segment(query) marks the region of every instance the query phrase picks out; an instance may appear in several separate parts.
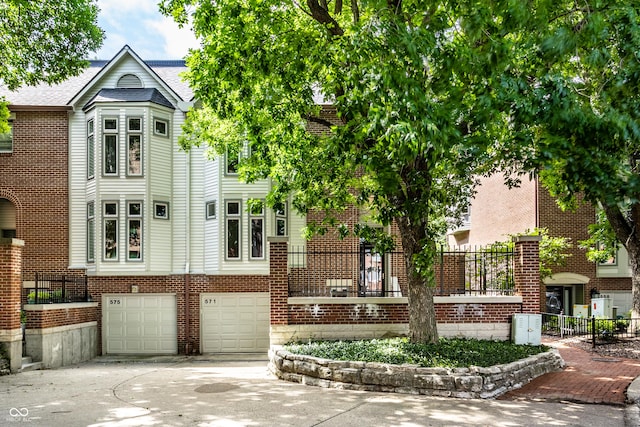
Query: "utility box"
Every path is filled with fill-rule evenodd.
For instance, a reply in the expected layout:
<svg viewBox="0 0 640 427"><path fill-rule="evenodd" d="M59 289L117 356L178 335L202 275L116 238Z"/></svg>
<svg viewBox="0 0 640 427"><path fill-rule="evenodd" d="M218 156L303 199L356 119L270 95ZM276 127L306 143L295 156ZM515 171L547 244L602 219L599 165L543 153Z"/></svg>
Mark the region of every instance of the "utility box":
<svg viewBox="0 0 640 427"><path fill-rule="evenodd" d="M526 314L520 313L513 315L512 324L512 341L518 345L532 345L536 346L541 344L541 326L542 322L540 314Z"/></svg>
<svg viewBox="0 0 640 427"><path fill-rule="evenodd" d="M591 313L593 317L600 318L604 318L609 319L613 318L613 308L611 304L611 299L607 298L593 298L591 301Z"/></svg>
<svg viewBox="0 0 640 427"><path fill-rule="evenodd" d="M573 316L578 317L584 318L588 318L589 316L589 310L590 306L588 305L576 304L573 307Z"/></svg>

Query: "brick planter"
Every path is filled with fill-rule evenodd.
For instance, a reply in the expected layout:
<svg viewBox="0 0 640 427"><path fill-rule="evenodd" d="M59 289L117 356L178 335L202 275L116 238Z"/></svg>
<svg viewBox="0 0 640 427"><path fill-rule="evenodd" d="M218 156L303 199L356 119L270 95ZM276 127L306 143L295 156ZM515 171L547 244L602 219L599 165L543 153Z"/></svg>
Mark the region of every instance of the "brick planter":
<svg viewBox="0 0 640 427"><path fill-rule="evenodd" d="M269 370L280 379L314 386L352 390L417 394L432 396L491 399L523 386L535 378L546 373L562 370L565 364L556 349L511 363L484 368L479 367L459 368L425 368L414 365L393 365L380 363L337 361L293 354L280 348L272 348L269 352Z"/></svg>

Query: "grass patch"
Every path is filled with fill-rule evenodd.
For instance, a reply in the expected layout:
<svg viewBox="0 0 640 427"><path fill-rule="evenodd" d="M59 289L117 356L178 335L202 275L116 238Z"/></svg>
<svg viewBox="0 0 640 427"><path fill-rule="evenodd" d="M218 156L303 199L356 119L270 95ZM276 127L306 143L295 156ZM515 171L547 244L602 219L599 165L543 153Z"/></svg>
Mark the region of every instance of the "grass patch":
<svg viewBox="0 0 640 427"><path fill-rule="evenodd" d="M483 367L509 363L540 353L548 351L550 347L544 346L517 345L507 341L495 341L464 339L453 339L441 338L438 344L411 344L407 338L342 341L311 341L307 343L291 343L283 347L291 353L335 360L352 361L375 362L394 364L413 364L425 367L443 367L450 368L476 366Z"/></svg>

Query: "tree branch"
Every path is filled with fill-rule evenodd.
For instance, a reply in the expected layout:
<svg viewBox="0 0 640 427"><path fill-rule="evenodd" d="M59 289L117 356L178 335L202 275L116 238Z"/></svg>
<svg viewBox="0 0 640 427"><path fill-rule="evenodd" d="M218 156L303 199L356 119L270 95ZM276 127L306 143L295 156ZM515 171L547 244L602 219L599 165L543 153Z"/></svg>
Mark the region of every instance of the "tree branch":
<svg viewBox="0 0 640 427"><path fill-rule="evenodd" d="M312 18L326 27L333 36L341 36L344 34L344 30L340 26L336 20L330 15L327 9L323 7L319 4L319 0L307 0L307 6L309 7Z"/></svg>

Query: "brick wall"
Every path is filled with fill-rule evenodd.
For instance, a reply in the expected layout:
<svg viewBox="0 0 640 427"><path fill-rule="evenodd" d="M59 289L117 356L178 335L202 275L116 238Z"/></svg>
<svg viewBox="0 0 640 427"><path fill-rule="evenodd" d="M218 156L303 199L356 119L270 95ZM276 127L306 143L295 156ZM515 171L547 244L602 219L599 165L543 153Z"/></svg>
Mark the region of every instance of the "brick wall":
<svg viewBox="0 0 640 427"><path fill-rule="evenodd" d="M13 126L14 146L12 154L0 154L0 197L9 200L16 209L16 237L25 242L23 257L23 273L31 273L36 271L65 272L68 265L68 125L67 111L17 111Z"/></svg>
<svg viewBox="0 0 640 427"><path fill-rule="evenodd" d="M14 239L0 239L0 330L10 331L20 328L20 317L21 263L22 243Z"/></svg>
<svg viewBox="0 0 640 427"><path fill-rule="evenodd" d="M26 329L42 329L62 326L73 325L89 322L94 322L98 320L98 309L95 305L88 307L80 307L70 308L60 304L55 305L60 308L50 309L34 309L39 306L33 306L34 310L28 307Z"/></svg>

